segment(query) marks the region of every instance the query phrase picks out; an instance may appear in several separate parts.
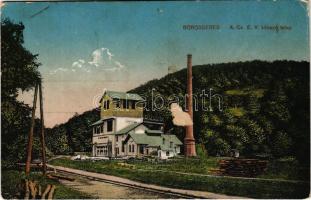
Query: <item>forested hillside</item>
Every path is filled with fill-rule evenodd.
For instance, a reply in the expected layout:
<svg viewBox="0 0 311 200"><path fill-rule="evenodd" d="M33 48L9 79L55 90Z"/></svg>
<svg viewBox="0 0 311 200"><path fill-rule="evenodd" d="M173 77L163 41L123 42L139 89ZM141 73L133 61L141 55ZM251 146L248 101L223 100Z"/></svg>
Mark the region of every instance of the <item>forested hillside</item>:
<svg viewBox="0 0 311 200"><path fill-rule="evenodd" d="M201 99L197 100L198 111L194 112L194 129L196 142L204 145L209 155L228 155L230 149L239 149L242 156L265 155L270 155L274 157L295 156L300 160L308 162L309 146L309 122L310 118L309 107L309 62L283 61L268 62L260 61L252 61L250 62L243 62L207 65L193 66L193 94L200 98L203 89L207 94L211 88L213 93L222 96L222 110L218 109L217 98L213 98L212 105L213 110L205 111L201 109L202 103ZM55 153L62 153L76 151L91 151L91 134L88 129L88 125L100 118L98 111L94 110L72 118L66 123L48 130L49 148ZM184 105L184 97L186 90L187 71L184 69L157 80L153 80L130 91L144 96L147 100L148 109L152 107L151 100L153 95L160 95L166 98L173 95L178 97L182 106ZM144 113L150 115L161 115L164 119L166 124L165 129L183 139L185 129L172 126L170 113L167 106L160 111L153 112L149 111Z"/></svg>

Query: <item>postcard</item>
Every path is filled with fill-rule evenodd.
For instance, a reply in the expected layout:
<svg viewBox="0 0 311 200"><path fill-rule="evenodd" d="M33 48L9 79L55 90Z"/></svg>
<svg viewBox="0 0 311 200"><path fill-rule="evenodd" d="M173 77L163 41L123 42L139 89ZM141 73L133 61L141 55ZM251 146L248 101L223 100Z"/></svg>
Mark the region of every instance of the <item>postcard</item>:
<svg viewBox="0 0 311 200"><path fill-rule="evenodd" d="M309 14L310 2L306 0L253 0L203 1L42 1L1 1L1 194L4 199L189 199L227 199L238 198L295 199L308 198L310 191L310 27Z"/></svg>

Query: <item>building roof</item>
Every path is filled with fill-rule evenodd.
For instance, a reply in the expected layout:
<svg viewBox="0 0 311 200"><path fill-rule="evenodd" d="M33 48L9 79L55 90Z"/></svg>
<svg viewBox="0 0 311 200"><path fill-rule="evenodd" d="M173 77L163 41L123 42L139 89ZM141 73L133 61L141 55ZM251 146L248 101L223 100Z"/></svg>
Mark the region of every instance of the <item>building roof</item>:
<svg viewBox="0 0 311 200"><path fill-rule="evenodd" d="M101 124L105 121L111 119L115 119L113 118L104 118L106 119L101 119L97 121L90 125L91 126L93 126Z"/></svg>
<svg viewBox="0 0 311 200"><path fill-rule="evenodd" d="M146 132L148 134L153 134L158 135L159 134L160 135L164 132L160 130L155 130L147 129Z"/></svg>
<svg viewBox="0 0 311 200"><path fill-rule="evenodd" d="M151 147L160 147L160 149L165 150L172 150L174 149L170 147L170 142L173 142L174 145L182 145L182 142L174 135L160 134L162 135L155 135L141 134L129 133L129 134L128 138L131 137L137 145L138 144L144 144ZM126 139L125 141L126 142L128 139ZM164 140L164 145L163 142L163 138Z"/></svg>
<svg viewBox="0 0 311 200"><path fill-rule="evenodd" d="M167 141L171 141L175 144L180 145L184 144L176 137L178 136L171 134L162 134L162 137L166 139Z"/></svg>
<svg viewBox="0 0 311 200"><path fill-rule="evenodd" d="M123 99L139 101L143 101L144 99L140 96L138 94L122 92L112 91L105 91L104 95L106 95L112 98L113 99ZM100 101L101 103L102 99L102 97Z"/></svg>
<svg viewBox="0 0 311 200"><path fill-rule="evenodd" d="M131 131L143 123L138 123L134 122L134 123L129 125L122 129L114 133L116 135L120 135L125 134Z"/></svg>

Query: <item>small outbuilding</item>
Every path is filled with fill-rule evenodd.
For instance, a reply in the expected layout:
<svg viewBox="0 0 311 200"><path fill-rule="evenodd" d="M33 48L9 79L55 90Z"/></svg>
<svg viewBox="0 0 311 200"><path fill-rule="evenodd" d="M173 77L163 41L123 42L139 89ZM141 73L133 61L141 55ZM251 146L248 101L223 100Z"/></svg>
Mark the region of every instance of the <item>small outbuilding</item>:
<svg viewBox="0 0 311 200"><path fill-rule="evenodd" d="M124 141L126 147L126 151L128 156L135 156L156 155L162 159L166 159L170 157L173 157L180 153L180 148L182 143L175 135L169 134L165 134L158 130L151 130L147 129L144 133L129 133L127 137Z"/></svg>

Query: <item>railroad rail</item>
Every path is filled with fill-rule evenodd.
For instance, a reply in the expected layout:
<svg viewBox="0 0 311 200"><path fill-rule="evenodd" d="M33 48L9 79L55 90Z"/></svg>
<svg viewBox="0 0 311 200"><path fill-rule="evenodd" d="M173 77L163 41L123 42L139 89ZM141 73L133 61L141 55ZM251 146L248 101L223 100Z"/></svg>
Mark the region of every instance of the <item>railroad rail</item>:
<svg viewBox="0 0 311 200"><path fill-rule="evenodd" d="M230 196L221 194L217 194L208 192L187 190L181 189L169 188L161 186L143 183L138 182L123 178L102 174L80 170L69 168L61 167L59 166L47 165L48 169L50 169L55 172L56 171L65 175L70 175L78 177L83 177L92 180L104 182L116 185L121 186L132 188L139 189L152 192L174 196L181 198L199 198L203 199L210 198L216 199L215 198L225 199L232 198L238 198L240 199L244 197Z"/></svg>

